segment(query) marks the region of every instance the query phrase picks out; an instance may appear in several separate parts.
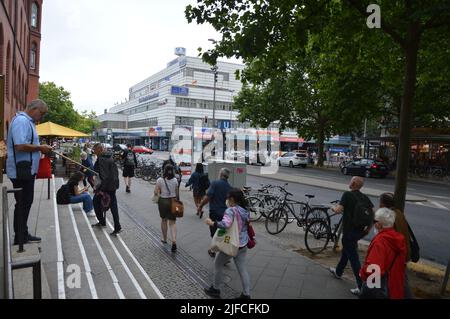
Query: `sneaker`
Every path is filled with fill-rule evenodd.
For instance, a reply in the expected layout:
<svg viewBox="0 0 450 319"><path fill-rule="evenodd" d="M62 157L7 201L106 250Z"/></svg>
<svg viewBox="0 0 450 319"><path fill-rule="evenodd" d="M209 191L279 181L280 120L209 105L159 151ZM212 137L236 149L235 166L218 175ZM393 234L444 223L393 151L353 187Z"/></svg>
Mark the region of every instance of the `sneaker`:
<svg viewBox="0 0 450 319"><path fill-rule="evenodd" d="M350 289L350 291L352 294L357 296L360 295L360 289L358 288L352 288L354 289Z"/></svg>
<svg viewBox="0 0 450 319"><path fill-rule="evenodd" d="M176 243L173 243L172 246L171 250L172 252L176 252L177 251L177 247Z"/></svg>
<svg viewBox="0 0 450 319"><path fill-rule="evenodd" d="M116 236L122 232L122 229L118 229L120 230L115 230L111 233L109 234L112 236Z"/></svg>
<svg viewBox="0 0 450 319"><path fill-rule="evenodd" d="M85 214L87 215L85 216L90 217L96 217L96 216L95 212L91 211Z"/></svg>
<svg viewBox="0 0 450 319"><path fill-rule="evenodd" d="M126 189L126 193L130 193L131 191L130 192L130 187L127 186Z"/></svg>
<svg viewBox="0 0 450 319"><path fill-rule="evenodd" d="M13 246L19 245L18 239L19 238L15 237L13 245L15 245ZM26 239L25 237L24 242L23 244L27 244L29 243L27 237Z"/></svg>
<svg viewBox="0 0 450 319"><path fill-rule="evenodd" d="M207 288L204 289L204 292L209 296L215 298L220 298L220 291L219 289L215 289L212 285L211 287Z"/></svg>
<svg viewBox="0 0 450 319"><path fill-rule="evenodd" d="M236 299L251 299L251 297L246 295L242 293L239 297L235 298Z"/></svg>
<svg viewBox="0 0 450 319"><path fill-rule="evenodd" d="M199 218L202 219L204 213L202 210L199 215Z"/></svg>
<svg viewBox="0 0 450 319"><path fill-rule="evenodd" d="M43 240L41 238L36 236L33 236L30 234L29 233L26 241L32 243L39 243Z"/></svg>
<svg viewBox="0 0 450 319"><path fill-rule="evenodd" d="M330 267L329 270L332 275L333 273L333 276L337 279L342 279L342 276L339 276L336 271L336 268Z"/></svg>

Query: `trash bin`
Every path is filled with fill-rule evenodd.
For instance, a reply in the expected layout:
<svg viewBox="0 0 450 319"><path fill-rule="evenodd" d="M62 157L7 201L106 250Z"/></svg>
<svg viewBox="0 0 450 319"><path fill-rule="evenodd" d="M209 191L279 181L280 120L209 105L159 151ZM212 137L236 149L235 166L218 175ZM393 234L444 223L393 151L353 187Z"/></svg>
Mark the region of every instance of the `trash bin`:
<svg viewBox="0 0 450 319"><path fill-rule="evenodd" d="M228 181L232 187L238 188L242 189L246 184L247 170L247 166L244 162L239 162L223 160L214 160L216 161L208 162L205 166L205 170L207 171L209 179L212 181L218 179L221 168L226 168L230 170L230 176Z"/></svg>

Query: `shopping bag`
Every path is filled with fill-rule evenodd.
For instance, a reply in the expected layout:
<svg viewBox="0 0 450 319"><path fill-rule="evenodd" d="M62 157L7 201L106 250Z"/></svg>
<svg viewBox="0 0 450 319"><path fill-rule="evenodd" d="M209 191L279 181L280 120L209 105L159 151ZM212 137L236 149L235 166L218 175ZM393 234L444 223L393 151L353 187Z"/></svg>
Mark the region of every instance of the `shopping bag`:
<svg viewBox="0 0 450 319"><path fill-rule="evenodd" d="M44 156L40 159L39 164L39 166L37 175L37 179L47 179L52 178L52 174L51 161L49 157L48 156Z"/></svg>
<svg viewBox="0 0 450 319"><path fill-rule="evenodd" d="M227 229L217 229L217 230L212 240L210 250L214 252L220 251L230 256L234 257L238 254L240 246L239 234L239 230L237 218L234 218L231 227Z"/></svg>

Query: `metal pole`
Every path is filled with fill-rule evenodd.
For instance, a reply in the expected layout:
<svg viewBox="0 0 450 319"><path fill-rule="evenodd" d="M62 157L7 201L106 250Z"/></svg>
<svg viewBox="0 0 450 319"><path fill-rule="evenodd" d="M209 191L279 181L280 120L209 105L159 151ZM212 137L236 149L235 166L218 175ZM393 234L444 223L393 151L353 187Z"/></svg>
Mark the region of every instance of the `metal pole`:
<svg viewBox="0 0 450 319"><path fill-rule="evenodd" d="M217 77L218 71L217 73L218 68L216 64L212 69L214 74L214 83L213 100L213 128L217 128L215 115L216 107L216 89Z"/></svg>
<svg viewBox="0 0 450 319"><path fill-rule="evenodd" d="M4 140L4 134L5 126L4 128L5 123L4 108L4 76L0 74L0 126L0 142L1 144ZM0 183L3 183L3 171L4 157L0 157Z"/></svg>
<svg viewBox="0 0 450 319"><path fill-rule="evenodd" d="M42 293L41 274L41 262L39 261L33 265L33 293L34 299L42 299Z"/></svg>
<svg viewBox="0 0 450 319"><path fill-rule="evenodd" d="M50 180L52 179L48 178L48 200L52 199L51 198L50 193Z"/></svg>

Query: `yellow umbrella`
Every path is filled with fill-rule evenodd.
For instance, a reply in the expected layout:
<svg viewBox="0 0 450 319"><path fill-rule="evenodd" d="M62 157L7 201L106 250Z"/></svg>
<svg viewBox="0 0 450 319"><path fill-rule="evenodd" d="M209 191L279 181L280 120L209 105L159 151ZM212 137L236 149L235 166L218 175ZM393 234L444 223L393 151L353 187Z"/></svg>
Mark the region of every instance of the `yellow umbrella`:
<svg viewBox="0 0 450 319"><path fill-rule="evenodd" d="M64 127L60 125L50 122L47 122L36 126L36 128L39 136L45 136L66 137L87 137L90 136L86 134L69 128Z"/></svg>

